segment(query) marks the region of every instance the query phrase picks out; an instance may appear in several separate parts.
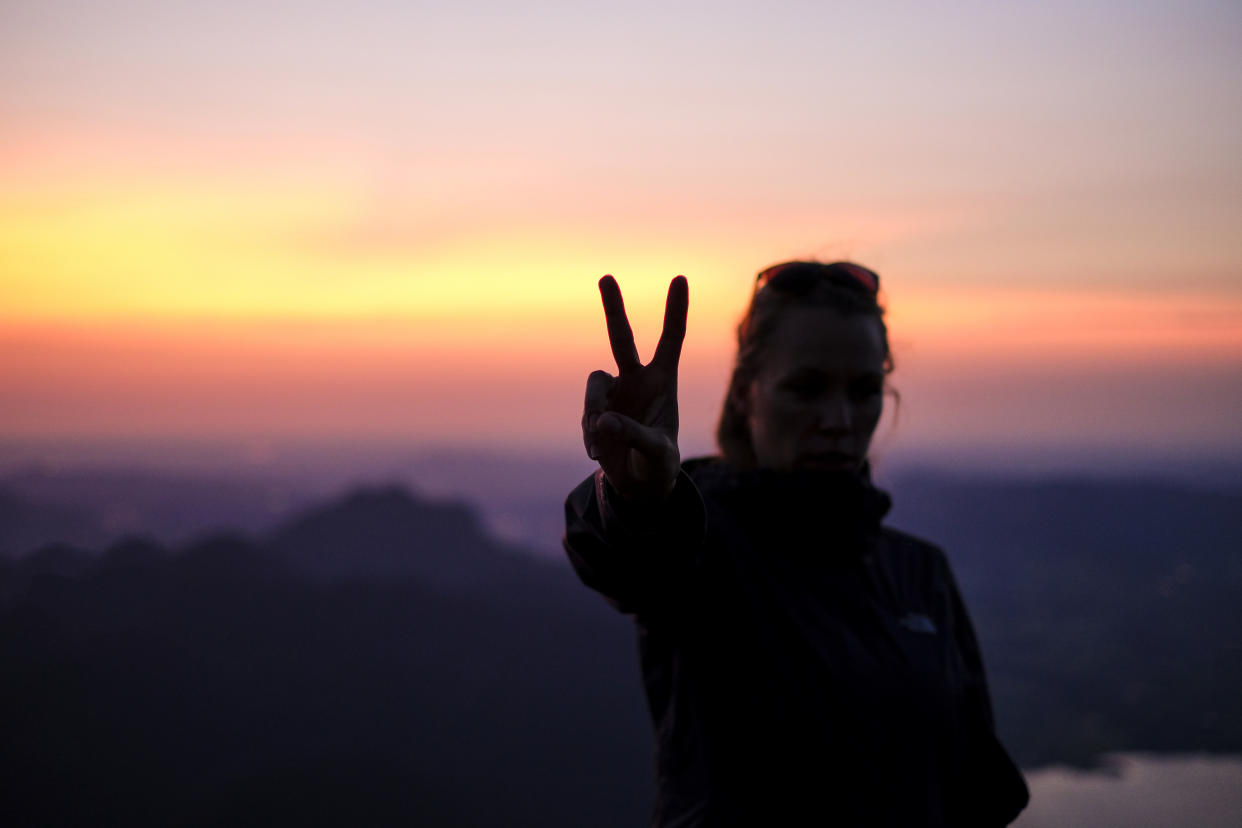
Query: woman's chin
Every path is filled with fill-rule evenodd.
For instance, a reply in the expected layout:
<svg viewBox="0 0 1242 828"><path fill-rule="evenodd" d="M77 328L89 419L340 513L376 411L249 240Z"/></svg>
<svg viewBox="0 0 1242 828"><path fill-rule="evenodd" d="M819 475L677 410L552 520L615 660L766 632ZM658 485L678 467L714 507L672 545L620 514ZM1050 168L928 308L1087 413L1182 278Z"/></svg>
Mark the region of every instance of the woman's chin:
<svg viewBox="0 0 1242 828"><path fill-rule="evenodd" d="M806 471L856 472L860 467L862 461L854 456L835 453L811 454L799 456L793 464L794 470Z"/></svg>

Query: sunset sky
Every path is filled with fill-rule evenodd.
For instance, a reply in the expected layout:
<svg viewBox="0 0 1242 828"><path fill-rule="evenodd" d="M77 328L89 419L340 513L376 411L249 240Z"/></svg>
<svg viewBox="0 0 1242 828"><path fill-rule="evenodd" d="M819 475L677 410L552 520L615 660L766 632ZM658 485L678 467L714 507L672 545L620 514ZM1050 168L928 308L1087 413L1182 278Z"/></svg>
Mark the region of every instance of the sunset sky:
<svg viewBox="0 0 1242 828"><path fill-rule="evenodd" d="M1223 2L873 3L507 3L16 0L0 6L0 447L31 439L378 439L429 445L574 448L586 374L611 365L595 281L606 272L619 278L644 356L655 346L667 280L680 272L690 278L691 314L682 372L683 443L706 451L731 358L731 332L759 268L789 258L855 259L880 272L889 307L901 412L877 439L881 451L1130 451L1242 453L1242 30L1242 3Z"/></svg>

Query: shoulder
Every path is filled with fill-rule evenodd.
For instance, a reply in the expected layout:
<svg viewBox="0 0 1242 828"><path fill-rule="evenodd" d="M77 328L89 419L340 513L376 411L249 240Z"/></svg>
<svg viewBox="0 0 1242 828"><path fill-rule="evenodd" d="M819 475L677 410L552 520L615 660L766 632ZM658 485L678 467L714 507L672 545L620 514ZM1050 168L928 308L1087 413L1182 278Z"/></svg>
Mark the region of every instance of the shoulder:
<svg viewBox="0 0 1242 828"><path fill-rule="evenodd" d="M737 471L718 456L702 456L683 460L682 469L700 491L709 494L732 488L737 485Z"/></svg>
<svg viewBox="0 0 1242 828"><path fill-rule="evenodd" d="M892 566L904 569L911 569L931 575L943 577L949 575L950 569L948 558L941 547L925 539L901 530L886 525L881 527L877 552Z"/></svg>
<svg viewBox="0 0 1242 828"><path fill-rule="evenodd" d="M941 547L925 539L897 529L882 527L873 564L910 609L925 613L941 629L952 630L964 625L968 634L969 622L948 557Z"/></svg>
<svg viewBox="0 0 1242 828"><path fill-rule="evenodd" d="M939 546L925 539L899 529L884 525L881 529L881 536L886 544L907 554L943 558L945 553Z"/></svg>
<svg viewBox="0 0 1242 828"><path fill-rule="evenodd" d="M704 475L722 474L731 469L720 456L712 455L705 455L682 460L682 468L692 477Z"/></svg>

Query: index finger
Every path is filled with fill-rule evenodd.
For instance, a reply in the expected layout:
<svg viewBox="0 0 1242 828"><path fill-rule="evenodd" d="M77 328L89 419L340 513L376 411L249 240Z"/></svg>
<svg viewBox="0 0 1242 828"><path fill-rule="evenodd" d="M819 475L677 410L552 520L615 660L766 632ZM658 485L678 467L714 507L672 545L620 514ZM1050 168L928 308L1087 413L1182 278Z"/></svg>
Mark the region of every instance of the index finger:
<svg viewBox="0 0 1242 828"><path fill-rule="evenodd" d="M610 275L606 275L599 281L599 288L603 302L609 339L613 355L620 372L626 372L642 367L635 345L632 330L626 315L620 289L615 279Z"/></svg>
<svg viewBox="0 0 1242 828"><path fill-rule="evenodd" d="M652 363L669 370L676 370L685 336L688 311L688 282L684 276L679 275L671 282L667 296L663 329Z"/></svg>

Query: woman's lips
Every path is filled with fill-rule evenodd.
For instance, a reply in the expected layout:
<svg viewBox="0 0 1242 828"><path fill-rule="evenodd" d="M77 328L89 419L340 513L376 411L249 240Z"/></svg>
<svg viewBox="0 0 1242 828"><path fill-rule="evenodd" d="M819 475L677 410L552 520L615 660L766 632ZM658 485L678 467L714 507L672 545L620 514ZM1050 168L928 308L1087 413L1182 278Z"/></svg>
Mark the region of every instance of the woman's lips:
<svg viewBox="0 0 1242 828"><path fill-rule="evenodd" d="M808 452L799 456L797 466L801 468L812 469L839 470L852 470L857 468L860 462L856 456L845 452L833 451L823 451L821 452Z"/></svg>

